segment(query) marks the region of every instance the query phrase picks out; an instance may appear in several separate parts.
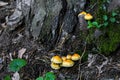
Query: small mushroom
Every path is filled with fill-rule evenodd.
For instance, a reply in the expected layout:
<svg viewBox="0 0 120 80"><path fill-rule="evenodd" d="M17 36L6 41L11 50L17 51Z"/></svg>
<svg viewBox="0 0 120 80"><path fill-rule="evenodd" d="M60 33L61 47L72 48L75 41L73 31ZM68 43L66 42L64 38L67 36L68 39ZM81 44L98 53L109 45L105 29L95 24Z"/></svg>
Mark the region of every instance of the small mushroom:
<svg viewBox="0 0 120 80"><path fill-rule="evenodd" d="M85 20L89 20L93 19L93 16L91 14L87 13L84 17Z"/></svg>
<svg viewBox="0 0 120 80"><path fill-rule="evenodd" d="M63 61L67 59L65 56L62 56L62 59Z"/></svg>
<svg viewBox="0 0 120 80"><path fill-rule="evenodd" d="M73 61L76 61L80 59L80 55L76 53L74 53L71 58Z"/></svg>
<svg viewBox="0 0 120 80"><path fill-rule="evenodd" d="M59 69L60 69L60 65L58 64L56 64L52 62L51 64L51 68L56 70Z"/></svg>
<svg viewBox="0 0 120 80"><path fill-rule="evenodd" d="M62 60L60 56L53 56L51 60L51 62L58 64L61 64L62 62Z"/></svg>
<svg viewBox="0 0 120 80"><path fill-rule="evenodd" d="M66 57L67 59L71 59L72 55L68 54Z"/></svg>
<svg viewBox="0 0 120 80"><path fill-rule="evenodd" d="M75 63L71 60L67 60L69 59L63 61L61 66L64 67L72 67L74 64Z"/></svg>
<svg viewBox="0 0 120 80"><path fill-rule="evenodd" d="M88 14L84 11L83 11L79 13L78 16L84 15Z"/></svg>

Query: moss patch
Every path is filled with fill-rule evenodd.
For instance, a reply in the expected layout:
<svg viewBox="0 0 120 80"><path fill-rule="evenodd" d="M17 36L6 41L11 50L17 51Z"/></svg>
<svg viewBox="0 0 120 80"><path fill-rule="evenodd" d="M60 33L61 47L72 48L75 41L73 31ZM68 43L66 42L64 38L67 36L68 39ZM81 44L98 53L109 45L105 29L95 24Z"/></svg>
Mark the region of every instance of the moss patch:
<svg viewBox="0 0 120 80"><path fill-rule="evenodd" d="M103 33L102 37L101 35L100 37L97 41L96 44L97 42L97 47L101 54L102 53L106 55L108 55L112 52L116 50L120 42L120 31L119 33L120 29L120 24L116 22L119 22L120 20L120 16L118 13L116 17L115 16L116 21L114 23L110 22L107 23L109 23L107 27L101 29ZM110 18L112 13L112 11L110 12L103 13L108 15L108 18ZM115 12L119 13L120 11L120 9L116 9ZM102 20L102 18L100 19L99 20L100 23L104 23Z"/></svg>
<svg viewBox="0 0 120 80"><path fill-rule="evenodd" d="M118 13L116 17L115 16L116 21L112 23L111 21L110 23L110 19L111 17L112 11L110 12L107 11L107 6L105 6L109 3L107 1L109 0L99 0L95 2L94 1L94 0L93 1L92 3L91 1L92 6L94 3L97 3L97 6L93 14L94 18L94 20L98 22L100 24L101 24L105 23L103 19L103 15L107 15L108 17L108 25L106 27L102 26L102 27L98 29L101 31L102 31L102 35L98 38L96 39L94 36L95 28L93 28L89 29L87 34L83 32L80 33L84 35L81 35L81 37L83 41L84 43L84 41L88 43L86 44L89 46L86 46L90 48L86 50L92 51L93 47L94 48L99 51L97 52L100 53L101 53L105 55L109 55L109 54L117 49L119 45L120 41L120 23L117 23L120 21L120 17L119 12L120 14L120 9L117 9L113 11L116 12Z"/></svg>
<svg viewBox="0 0 120 80"><path fill-rule="evenodd" d="M98 49L99 49L101 53L106 53L107 54L113 51L115 51L120 42L120 31L119 33L120 29L120 25L118 26L115 27L117 28L113 28L114 26L111 27L110 25L110 28L107 29L106 34L100 37L97 43Z"/></svg>

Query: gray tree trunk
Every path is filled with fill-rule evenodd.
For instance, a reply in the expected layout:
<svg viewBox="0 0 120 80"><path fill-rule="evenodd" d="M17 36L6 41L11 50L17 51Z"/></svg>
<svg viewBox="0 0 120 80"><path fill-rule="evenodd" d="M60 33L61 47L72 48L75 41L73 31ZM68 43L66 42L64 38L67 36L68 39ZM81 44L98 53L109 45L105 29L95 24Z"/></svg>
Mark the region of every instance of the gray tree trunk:
<svg viewBox="0 0 120 80"><path fill-rule="evenodd" d="M42 45L49 49L62 50L65 48L69 50L71 49L68 45L73 43L76 37L76 33L78 28L78 19L77 17L78 13L84 9L84 6L86 1L84 0L48 0L17 0L16 3L17 5L15 10L13 14L8 18L8 17L6 18L7 22L8 27L9 25L9 30L13 30L18 27L18 25L24 22L25 24L25 33L29 39L30 38L32 37L34 40L38 40L41 44ZM64 44L67 43L67 45Z"/></svg>

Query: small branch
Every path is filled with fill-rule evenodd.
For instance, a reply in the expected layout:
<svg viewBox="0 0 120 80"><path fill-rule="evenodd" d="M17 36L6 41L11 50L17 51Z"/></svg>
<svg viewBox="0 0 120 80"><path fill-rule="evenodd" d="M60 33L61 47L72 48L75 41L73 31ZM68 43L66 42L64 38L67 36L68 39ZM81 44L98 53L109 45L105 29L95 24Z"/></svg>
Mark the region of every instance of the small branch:
<svg viewBox="0 0 120 80"><path fill-rule="evenodd" d="M88 11L89 13L91 9L92 10L97 4L98 3L94 3L90 9Z"/></svg>
<svg viewBox="0 0 120 80"><path fill-rule="evenodd" d="M80 72L80 67L81 65L80 64L83 57L86 51L86 46L85 44L84 50L79 61L79 67L77 80L80 80L78 79L82 80L81 77L82 79L82 74ZM80 75L79 76L79 74L80 74Z"/></svg>

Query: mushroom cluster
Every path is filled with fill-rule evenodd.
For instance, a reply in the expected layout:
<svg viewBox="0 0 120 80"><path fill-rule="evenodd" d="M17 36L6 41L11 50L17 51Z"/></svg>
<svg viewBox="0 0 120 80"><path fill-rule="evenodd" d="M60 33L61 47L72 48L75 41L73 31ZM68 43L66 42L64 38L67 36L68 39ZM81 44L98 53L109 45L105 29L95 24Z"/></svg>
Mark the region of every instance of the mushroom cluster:
<svg viewBox="0 0 120 80"><path fill-rule="evenodd" d="M51 60L51 67L52 69L56 69L56 70L61 68L62 67L72 67L74 65L74 61L76 61L80 59L80 55L76 53L72 54L74 55L68 54L67 56L63 56L61 57L57 55L52 57Z"/></svg>
<svg viewBox="0 0 120 80"><path fill-rule="evenodd" d="M87 12L83 11L79 13L78 16L78 17L82 15L82 17L83 15L85 20L89 20L93 19L93 16L89 13L85 13Z"/></svg>

